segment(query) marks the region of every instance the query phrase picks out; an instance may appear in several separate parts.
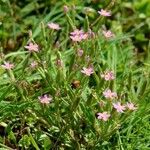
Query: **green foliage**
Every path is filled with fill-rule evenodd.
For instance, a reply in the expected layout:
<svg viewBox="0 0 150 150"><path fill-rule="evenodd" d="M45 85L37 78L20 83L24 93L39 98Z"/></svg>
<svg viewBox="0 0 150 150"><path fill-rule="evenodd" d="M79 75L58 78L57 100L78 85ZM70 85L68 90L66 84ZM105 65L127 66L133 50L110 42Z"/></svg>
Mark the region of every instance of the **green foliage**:
<svg viewBox="0 0 150 150"><path fill-rule="evenodd" d="M0 149L32 149L40 150L59 149L100 149L105 150L109 149L132 150L148 150L150 146L150 128L149 121L150 117L149 113L150 83L149 79L150 75L149 43L150 15L150 5L149 0L123 1L106 1L100 2L96 0L90 0L82 2L78 0L74 1L46 1L18 1L2 0L0 3L0 64L9 61L14 64L14 68L9 70L0 65ZM126 110L122 114L117 112L113 107L112 103L119 101L123 104L130 101L137 105L137 111ZM82 29L91 36L88 39L80 42L73 42L70 38L70 32L76 29ZM100 76L107 70L112 70L117 79L110 81L106 81ZM109 88L117 93L118 97L113 100L105 98L103 94L104 90ZM37 43L39 47L39 52L30 52L24 47L30 42ZM102 8L112 10L112 17L102 17L96 12ZM52 101L48 104L44 104L40 103L39 97L45 94L52 95ZM97 119L97 113L105 111L109 112L111 116L107 121ZM94 72L91 76L87 76L81 72L82 69L89 66L94 68ZM61 30L57 31L48 28L48 22L55 22L60 24ZM105 29L110 29L116 36L109 39L102 34ZM69 11L64 13L64 5L68 5ZM78 52L79 49L83 49L83 55L79 57ZM35 61L38 65L31 68L31 64ZM90 30L95 32L91 34Z"/></svg>

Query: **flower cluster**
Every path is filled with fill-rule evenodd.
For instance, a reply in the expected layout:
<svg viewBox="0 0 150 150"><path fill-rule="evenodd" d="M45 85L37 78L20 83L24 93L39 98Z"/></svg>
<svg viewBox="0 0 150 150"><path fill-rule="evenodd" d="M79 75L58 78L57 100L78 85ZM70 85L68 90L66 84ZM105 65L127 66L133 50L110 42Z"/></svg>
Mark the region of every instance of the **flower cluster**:
<svg viewBox="0 0 150 150"><path fill-rule="evenodd" d="M123 105L119 102L114 103L112 104L114 109L119 113L122 113L127 109L132 111L137 109L137 107L134 107L136 106L132 103L128 103L128 102L124 105ZM111 115L107 112L103 112L101 113L97 113L98 118L97 116L97 118L104 121L107 121Z"/></svg>

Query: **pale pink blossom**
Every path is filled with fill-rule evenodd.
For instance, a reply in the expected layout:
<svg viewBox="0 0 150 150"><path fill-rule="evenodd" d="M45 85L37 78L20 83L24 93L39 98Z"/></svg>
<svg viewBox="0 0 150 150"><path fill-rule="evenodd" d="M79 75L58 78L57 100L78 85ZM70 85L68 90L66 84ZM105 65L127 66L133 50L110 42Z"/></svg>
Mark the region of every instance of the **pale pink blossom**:
<svg viewBox="0 0 150 150"><path fill-rule="evenodd" d="M130 102L131 103L127 102L126 107L130 110L136 110L137 108L137 106L136 108L134 104Z"/></svg>
<svg viewBox="0 0 150 150"><path fill-rule="evenodd" d="M68 6L66 5L63 6L64 13L67 13L69 10Z"/></svg>
<svg viewBox="0 0 150 150"><path fill-rule="evenodd" d="M106 39L107 38L108 39L114 37L115 35L109 30L105 31L107 30L103 30L102 32Z"/></svg>
<svg viewBox="0 0 150 150"><path fill-rule="evenodd" d="M5 69L10 70L14 68L14 64L13 64L9 62L4 62L3 66L2 64L1 66Z"/></svg>
<svg viewBox="0 0 150 150"><path fill-rule="evenodd" d="M83 54L85 52L81 49L78 49L80 50L77 50L77 54L80 58Z"/></svg>
<svg viewBox="0 0 150 150"><path fill-rule="evenodd" d="M123 104L122 106L120 102L116 102L118 103L113 103L113 107L117 110L117 112L123 113L126 108Z"/></svg>
<svg viewBox="0 0 150 150"><path fill-rule="evenodd" d="M82 73L88 76L89 76L94 73L94 71L92 67L87 68L83 67L83 69L81 71Z"/></svg>
<svg viewBox="0 0 150 150"><path fill-rule="evenodd" d="M104 97L108 99L118 98L117 97L117 93L116 92L112 92L110 89L106 89L103 93Z"/></svg>
<svg viewBox="0 0 150 150"><path fill-rule="evenodd" d="M60 30L61 29L59 25L60 24L52 23L48 23L48 27L51 29L56 30Z"/></svg>
<svg viewBox="0 0 150 150"><path fill-rule="evenodd" d="M114 73L111 71L105 71L104 74L101 74L101 77L105 79L107 81L116 79L115 78Z"/></svg>
<svg viewBox="0 0 150 150"><path fill-rule="evenodd" d="M33 61L30 65L31 68L36 68L38 65L39 64L35 61Z"/></svg>
<svg viewBox="0 0 150 150"><path fill-rule="evenodd" d="M48 104L52 101L52 97L47 95L46 93L45 95L38 97L38 98L42 104Z"/></svg>
<svg viewBox="0 0 150 150"><path fill-rule="evenodd" d="M81 39L84 40L86 40L88 38L88 34L86 33L85 33L81 35Z"/></svg>
<svg viewBox="0 0 150 150"><path fill-rule="evenodd" d="M76 35L80 35L84 34L84 31L83 30L75 29L74 31L70 33L70 35L75 36Z"/></svg>
<svg viewBox="0 0 150 150"><path fill-rule="evenodd" d="M34 45L31 41L28 46L23 46L31 52L38 52L39 50L39 48L37 44L35 43Z"/></svg>
<svg viewBox="0 0 150 150"><path fill-rule="evenodd" d="M79 30L78 29L74 30L74 31L70 33L70 37L73 41L78 42L79 42L88 38L88 34L86 33L82 30Z"/></svg>
<svg viewBox="0 0 150 150"><path fill-rule="evenodd" d="M108 11L101 9L102 10L98 11L99 14L103 16L111 16L111 12L109 11Z"/></svg>
<svg viewBox="0 0 150 150"><path fill-rule="evenodd" d="M109 119L110 116L111 115L106 112L102 112L104 113L97 113L98 117L97 118L101 120L106 121Z"/></svg>
<svg viewBox="0 0 150 150"><path fill-rule="evenodd" d="M69 37L73 40L72 41L78 42L82 41L81 37L77 35L73 36L71 36Z"/></svg>

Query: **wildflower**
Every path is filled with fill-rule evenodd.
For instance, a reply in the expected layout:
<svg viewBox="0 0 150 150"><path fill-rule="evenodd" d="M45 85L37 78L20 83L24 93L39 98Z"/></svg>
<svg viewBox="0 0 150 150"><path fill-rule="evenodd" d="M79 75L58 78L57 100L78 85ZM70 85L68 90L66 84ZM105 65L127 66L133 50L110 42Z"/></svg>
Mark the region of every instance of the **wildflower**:
<svg viewBox="0 0 150 150"><path fill-rule="evenodd" d="M128 103L127 101L126 107L130 110L136 110L138 108L136 107L135 107L133 103Z"/></svg>
<svg viewBox="0 0 150 150"><path fill-rule="evenodd" d="M82 56L84 51L82 49L78 49L80 50L77 50L77 54L80 58Z"/></svg>
<svg viewBox="0 0 150 150"><path fill-rule="evenodd" d="M108 11L101 9L102 10L98 11L99 14L103 16L111 16L111 12L109 11Z"/></svg>
<svg viewBox="0 0 150 150"><path fill-rule="evenodd" d="M69 10L68 6L66 5L63 6L64 13L67 13Z"/></svg>
<svg viewBox="0 0 150 150"><path fill-rule="evenodd" d="M126 109L124 105L120 105L122 104L119 102L115 103L114 102L113 106L117 111L118 112L123 113L125 109Z"/></svg>
<svg viewBox="0 0 150 150"><path fill-rule="evenodd" d="M111 71L107 71L103 74L101 74L101 77L105 79L107 81L116 79L115 78L114 73Z"/></svg>
<svg viewBox="0 0 150 150"><path fill-rule="evenodd" d="M14 64L12 64L9 62L5 62L3 63L5 64L1 65L4 69L11 70L14 66Z"/></svg>
<svg viewBox="0 0 150 150"><path fill-rule="evenodd" d="M61 29L59 25L60 24L52 23L48 23L48 27L51 29L56 30L60 30Z"/></svg>
<svg viewBox="0 0 150 150"><path fill-rule="evenodd" d="M88 38L88 34L86 33L82 30L79 30L78 29L74 30L74 31L70 33L70 38L74 41L79 42Z"/></svg>
<svg viewBox="0 0 150 150"><path fill-rule="evenodd" d="M94 73L94 71L92 67L87 68L83 67L83 69L81 71L82 73L88 76L89 76Z"/></svg>
<svg viewBox="0 0 150 150"><path fill-rule="evenodd" d="M107 39L110 38L111 38L115 36L110 30L107 31L103 30L102 32L106 39L107 37Z"/></svg>
<svg viewBox="0 0 150 150"><path fill-rule="evenodd" d="M35 61L33 61L30 65L31 68L33 68L37 67L38 63Z"/></svg>
<svg viewBox="0 0 150 150"><path fill-rule="evenodd" d="M82 30L75 29L74 31L70 33L70 35L75 36L76 35L80 35L84 34L84 31Z"/></svg>
<svg viewBox="0 0 150 150"><path fill-rule="evenodd" d="M46 93L45 95L38 97L38 98L42 104L48 104L52 101L52 97L47 95Z"/></svg>
<svg viewBox="0 0 150 150"><path fill-rule="evenodd" d="M107 121L109 118L110 116L111 115L106 112L102 112L104 113L97 113L98 117L96 118L103 120L103 121Z"/></svg>
<svg viewBox="0 0 150 150"><path fill-rule="evenodd" d="M112 92L110 89L106 89L103 93L104 97L110 99L116 98L117 97L117 93L116 92Z"/></svg>
<svg viewBox="0 0 150 150"><path fill-rule="evenodd" d="M63 61L60 59L56 59L56 65L60 67L64 66L63 65Z"/></svg>
<svg viewBox="0 0 150 150"><path fill-rule="evenodd" d="M35 43L34 45L31 41L28 46L23 46L31 52L38 52L39 50L39 48L37 44Z"/></svg>

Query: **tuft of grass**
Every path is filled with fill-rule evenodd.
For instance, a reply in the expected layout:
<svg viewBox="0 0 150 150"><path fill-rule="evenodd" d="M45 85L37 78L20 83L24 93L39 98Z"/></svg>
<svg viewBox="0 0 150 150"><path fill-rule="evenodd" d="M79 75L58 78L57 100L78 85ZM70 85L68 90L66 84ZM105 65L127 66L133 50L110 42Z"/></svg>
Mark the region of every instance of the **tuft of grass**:
<svg viewBox="0 0 150 150"><path fill-rule="evenodd" d="M1 42L0 43L0 143L1 149L41 149L45 150L52 149L118 149L123 150L127 149L148 150L150 146L149 143L150 132L149 119L149 90L149 78L150 74L149 69L149 46L147 46L147 39L143 39L143 35L135 35L143 25L134 23L134 29L128 31L131 25L124 27L123 23L131 18L117 18L118 10L115 5L114 1L108 2L106 1L96 6L96 2L91 1L80 4L80 1L72 2L57 2L54 7L52 6L56 1L49 3L47 1L39 2L27 2L11 3L7 0L3 0L0 12L2 20L0 27ZM120 3L120 7L124 9L123 16L127 9L131 10L136 8L141 12L141 8L134 2L134 8L130 7L131 2ZM100 9L112 10L112 17L100 16L97 11ZM135 44L138 40L142 41L145 52L140 53ZM53 23L59 24L61 29L53 29L48 27L48 23ZM136 110L129 109L126 102L132 102L136 108ZM123 113L113 106L118 102L121 104ZM107 37L103 33L110 29L113 37ZM113 73L114 78L106 80L106 73ZM106 120L97 113L107 113ZM112 93L110 94L103 92L109 89ZM68 10L64 11L64 5L68 6ZM76 32L71 35L72 31ZM94 8L89 9L90 6ZM117 96L114 96L116 92Z"/></svg>

